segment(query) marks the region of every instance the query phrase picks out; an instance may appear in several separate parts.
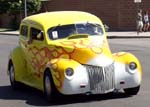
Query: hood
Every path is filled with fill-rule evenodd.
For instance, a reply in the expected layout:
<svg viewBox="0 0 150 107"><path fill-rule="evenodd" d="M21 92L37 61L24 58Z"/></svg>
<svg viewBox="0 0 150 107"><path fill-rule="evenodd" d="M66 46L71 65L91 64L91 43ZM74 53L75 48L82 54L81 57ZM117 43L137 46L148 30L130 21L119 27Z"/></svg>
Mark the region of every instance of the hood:
<svg viewBox="0 0 150 107"><path fill-rule="evenodd" d="M73 39L69 40L65 39L66 40L55 41L54 43L50 44L50 46L49 48L51 52L50 52L52 57L55 58L63 58L72 59L82 64L94 65L101 66L107 66L107 65L112 63L113 62L112 57L112 55L107 42L106 38L104 37L96 36L98 37L92 37L77 39Z"/></svg>

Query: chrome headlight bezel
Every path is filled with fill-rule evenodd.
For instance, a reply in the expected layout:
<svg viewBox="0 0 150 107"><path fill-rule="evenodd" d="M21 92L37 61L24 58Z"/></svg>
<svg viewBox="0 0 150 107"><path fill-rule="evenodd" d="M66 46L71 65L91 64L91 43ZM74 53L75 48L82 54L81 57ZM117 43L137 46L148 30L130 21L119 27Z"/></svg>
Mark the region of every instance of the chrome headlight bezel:
<svg viewBox="0 0 150 107"><path fill-rule="evenodd" d="M131 70L135 70L137 68L137 64L134 62L130 62L129 65L129 69Z"/></svg>
<svg viewBox="0 0 150 107"><path fill-rule="evenodd" d="M74 70L73 69L69 67L70 68L66 68L65 70L65 74L68 78L69 77L73 76L74 72Z"/></svg>
<svg viewBox="0 0 150 107"><path fill-rule="evenodd" d="M128 70L127 71L131 74L135 74L136 73L137 65L135 62L131 62L128 64L128 68L127 66Z"/></svg>

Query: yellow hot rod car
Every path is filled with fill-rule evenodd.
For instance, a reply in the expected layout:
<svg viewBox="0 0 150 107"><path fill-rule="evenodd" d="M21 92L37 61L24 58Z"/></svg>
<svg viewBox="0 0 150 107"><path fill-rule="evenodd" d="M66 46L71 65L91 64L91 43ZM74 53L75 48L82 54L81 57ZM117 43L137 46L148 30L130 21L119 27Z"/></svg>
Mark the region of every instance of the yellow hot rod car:
<svg viewBox="0 0 150 107"><path fill-rule="evenodd" d="M85 94L103 94L111 92L118 90L123 90L128 95L136 95L139 91L141 83L142 77L142 69L140 63L136 57L130 53L125 52L111 53L108 43L104 27L100 19L94 15L85 12L75 11L57 11L55 12L48 12L30 16L26 18L21 22L20 27L19 45L11 51L9 58L8 67L8 73L10 77L10 81L12 88L16 88L19 82L20 82L43 91L47 99L52 100L56 93L60 93L64 95Z"/></svg>

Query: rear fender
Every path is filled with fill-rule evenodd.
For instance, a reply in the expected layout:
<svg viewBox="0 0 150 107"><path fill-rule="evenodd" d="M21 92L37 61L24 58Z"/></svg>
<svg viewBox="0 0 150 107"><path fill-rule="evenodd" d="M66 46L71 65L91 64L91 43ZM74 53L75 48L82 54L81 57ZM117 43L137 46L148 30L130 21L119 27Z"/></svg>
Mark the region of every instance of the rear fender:
<svg viewBox="0 0 150 107"><path fill-rule="evenodd" d="M25 62L21 48L19 46L15 48L11 51L11 52L9 56L8 67L8 72L10 68L11 63L12 64L14 65L15 73L15 77L16 81L17 81L21 80L23 76L25 73L27 67L25 66Z"/></svg>

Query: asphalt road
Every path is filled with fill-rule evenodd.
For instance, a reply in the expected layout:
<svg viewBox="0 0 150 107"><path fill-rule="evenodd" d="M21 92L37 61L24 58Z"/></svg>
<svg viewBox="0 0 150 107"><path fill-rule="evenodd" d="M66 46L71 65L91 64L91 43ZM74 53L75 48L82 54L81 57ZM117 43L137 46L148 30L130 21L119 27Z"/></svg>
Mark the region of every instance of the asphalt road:
<svg viewBox="0 0 150 107"><path fill-rule="evenodd" d="M111 94L103 95L81 96L70 96L59 98L57 102L54 102L50 104L45 101L41 92L31 88L25 88L17 91L13 91L10 86L9 79L7 75L7 65L8 55L11 49L17 45L18 43L18 37L14 36L0 35L0 107L26 107L43 106L64 107L116 107L149 107L150 103L150 51L150 39L109 39L110 47L112 51L112 52L125 51L130 52L134 54L140 59L143 69L143 80L141 88L139 94L135 96L129 97L126 96L122 93Z"/></svg>

